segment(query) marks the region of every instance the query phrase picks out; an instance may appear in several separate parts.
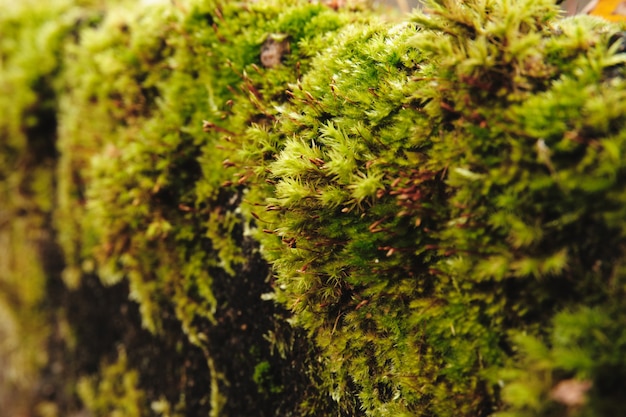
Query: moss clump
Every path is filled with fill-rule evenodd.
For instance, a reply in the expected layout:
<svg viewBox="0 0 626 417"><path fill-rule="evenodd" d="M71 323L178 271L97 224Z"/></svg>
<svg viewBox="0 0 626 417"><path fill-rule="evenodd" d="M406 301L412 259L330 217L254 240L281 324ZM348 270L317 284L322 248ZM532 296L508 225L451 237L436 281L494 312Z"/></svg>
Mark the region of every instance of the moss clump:
<svg viewBox="0 0 626 417"><path fill-rule="evenodd" d="M624 121L624 84L619 67L624 59L609 39L616 30L587 17L556 21L557 11L551 2L440 2L428 2L428 14L415 14L413 22L398 26L353 26L342 31L337 42L313 61L312 68L291 91L292 103L279 110L279 123L270 128L252 127L248 134L252 168L262 181L273 183L257 199L266 209L257 213L267 231L260 238L277 275L277 298L293 310L296 319L322 347L330 373L327 386L340 400L353 382L367 415L486 415L501 409L515 414L520 402L510 401L508 384L493 377L518 361L515 333L531 334L544 341L553 316L567 307L603 305L621 294L623 286L613 267L621 264L622 215L614 196L622 193ZM545 405L554 400L547 394L564 377L556 372L542 394ZM569 373L585 379L581 370L569 369ZM517 370L526 378L534 372ZM612 354L624 351L616 344Z"/></svg>
<svg viewBox="0 0 626 417"><path fill-rule="evenodd" d="M163 309L172 309L188 339L205 353L211 376L210 401L213 415L245 415L261 408L266 414L280 413L286 398L287 407L298 407L298 400L317 405L327 401L325 391L301 393L297 389L284 395L257 393L253 378L255 358L245 357L249 346L263 341L263 335L275 327L275 318L285 314L259 299L262 293L272 291L265 281L268 273L249 232L251 222L242 216L239 205L243 197L245 173L230 186L231 173L223 168L233 150L228 140L242 132L250 119L268 119L270 110L261 109L261 94L278 102L286 100L282 87L289 80L297 80L296 61L303 72L315 45L330 41L327 35L358 15L348 11L340 13L322 5L270 2L246 5L215 2L196 2L164 7L111 10L99 26L84 30L77 42L67 47L68 70L64 75L67 93L62 97L59 126L62 155L59 165L59 207L56 218L68 262L64 277L69 284L82 281L81 275L97 274L104 283L111 285L127 279L131 298L139 304L144 327L155 333L162 333ZM285 44L276 64L265 70L263 54L270 42ZM279 379L290 374L279 365L291 354L285 351L285 357L268 358ZM307 373L308 356L313 347L306 342L296 342L302 346L302 372ZM268 356L272 347L269 342L261 342L261 356ZM260 398L243 401L237 397L250 391ZM276 343L291 344L289 338Z"/></svg>
<svg viewBox="0 0 626 417"><path fill-rule="evenodd" d="M48 336L55 331L48 326L48 321L53 312L41 306L47 302L46 290L49 276L59 273L62 266L61 258L51 225L51 213L55 203L54 189L55 183L54 170L57 156L55 146L56 114L57 110L56 91L58 76L63 66L61 50L64 39L76 29L75 22L82 15L69 2L53 2L43 7L30 7L26 2L19 4L0 3L3 12L0 18L0 365L3 371L0 377L0 403L4 413L17 416L32 407L41 368L51 360L46 348Z"/></svg>
<svg viewBox="0 0 626 417"><path fill-rule="evenodd" d="M84 405L97 415L109 413L179 415L290 415L449 416L610 415L621 411L616 384L625 380L623 317L625 96L623 38L618 27L586 17L559 19L557 7L547 0L472 1L432 0L403 23L385 21L357 1L338 8L302 1L231 2L192 0L149 7L134 4L61 6L28 26L19 17L0 21L11 34L2 45L4 89L23 93L14 108L3 99L1 188L13 206L6 215L15 231L20 226L19 204L26 204L30 226L49 232L50 242L62 246L66 265L37 266L29 307L41 305L44 284L62 276L68 294L78 294L90 287L105 295L115 290L138 304L137 316L107 312L126 324L100 353L102 367L86 366L74 374ZM152 357L168 356L181 394L157 385L140 353L154 342ZM12 230L10 260L28 245ZM15 45L32 44L34 39L53 39L31 55ZM205 384L202 393L189 387L194 369ZM39 54L49 59L33 73L24 72ZM179 356L190 354L196 359L177 368ZM61 28L50 31L45 22L56 16ZM2 280L23 293L15 278ZM12 314L22 307L3 303ZM45 13L32 6L21 13ZM14 154L26 162L10 165ZM76 331L79 346L87 333Z"/></svg>
<svg viewBox="0 0 626 417"><path fill-rule="evenodd" d="M102 375L97 382L84 378L78 382L78 393L87 408L97 415L124 416L135 417L144 416L147 406L144 393L137 388L139 376L137 370L127 369L127 358L125 350L120 350L116 363L104 366L102 370Z"/></svg>

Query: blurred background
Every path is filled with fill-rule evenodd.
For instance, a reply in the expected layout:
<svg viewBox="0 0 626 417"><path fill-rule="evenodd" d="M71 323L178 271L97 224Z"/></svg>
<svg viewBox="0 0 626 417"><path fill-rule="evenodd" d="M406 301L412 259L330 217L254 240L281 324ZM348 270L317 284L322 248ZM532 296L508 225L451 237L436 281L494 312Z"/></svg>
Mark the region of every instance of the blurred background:
<svg viewBox="0 0 626 417"><path fill-rule="evenodd" d="M617 16L624 13L622 10L626 9L626 1L616 0L566 0L561 2L561 6L568 15L587 13L595 8L598 9L597 14L608 16L610 18L612 14ZM420 5L421 1L419 0L379 0L377 3L397 8L403 12L408 12Z"/></svg>

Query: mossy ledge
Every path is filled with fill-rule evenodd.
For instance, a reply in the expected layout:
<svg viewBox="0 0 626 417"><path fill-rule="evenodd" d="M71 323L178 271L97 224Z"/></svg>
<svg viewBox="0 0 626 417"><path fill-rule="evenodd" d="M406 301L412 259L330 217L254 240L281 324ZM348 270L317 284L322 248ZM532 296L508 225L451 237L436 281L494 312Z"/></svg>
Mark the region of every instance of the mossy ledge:
<svg viewBox="0 0 626 417"><path fill-rule="evenodd" d="M549 0L428 0L424 9L398 20L361 2L175 0L171 2L56 0L4 6L0 21L0 375L0 408L11 415L56 416L456 416L611 416L624 414L623 389L626 379L626 38L619 25L588 17L563 18Z"/></svg>

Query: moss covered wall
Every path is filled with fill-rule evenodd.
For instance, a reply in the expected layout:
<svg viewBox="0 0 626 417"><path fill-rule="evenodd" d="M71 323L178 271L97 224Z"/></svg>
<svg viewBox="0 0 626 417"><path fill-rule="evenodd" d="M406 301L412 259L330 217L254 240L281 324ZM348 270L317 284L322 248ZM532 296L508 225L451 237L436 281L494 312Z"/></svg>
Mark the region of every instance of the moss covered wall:
<svg viewBox="0 0 626 417"><path fill-rule="evenodd" d="M590 17L560 18L558 7L548 0L430 1L424 11L396 20L360 1L321 3L271 0L243 2L194 0L157 4L59 1L10 7L0 19L0 331L0 406L12 414L122 416L328 416L606 416L619 414L626 371L626 308L624 294L626 105L624 36L619 27Z"/></svg>

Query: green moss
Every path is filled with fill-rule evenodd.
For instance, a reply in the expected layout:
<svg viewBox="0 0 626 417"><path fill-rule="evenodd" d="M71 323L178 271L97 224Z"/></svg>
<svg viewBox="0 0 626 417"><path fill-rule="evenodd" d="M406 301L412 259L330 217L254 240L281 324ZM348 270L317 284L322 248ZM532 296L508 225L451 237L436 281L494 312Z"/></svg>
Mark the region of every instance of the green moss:
<svg viewBox="0 0 626 417"><path fill-rule="evenodd" d="M210 381L200 397L214 415L244 415L252 410L269 415L427 415L431 416L615 414L619 399L605 381L622 381L624 193L624 47L617 27L589 17L559 19L557 7L548 0L474 1L431 0L404 23L389 22L356 5L337 9L304 1L232 2L192 0L147 7L131 4L71 6L62 2L53 9L26 7L0 21L4 35L0 45L2 92L17 99L0 101L2 195L11 203L0 215L11 220L9 260L32 250L32 242L17 236L25 230L44 230L64 248L64 279L69 288L79 288L95 278L112 288L126 282L145 329L171 343L173 321L204 357ZM121 360L79 385L84 403L96 414L120 412L140 416L149 407L164 415L185 410L154 391L143 391L139 367ZM21 294L28 308L41 304L46 267L17 265L15 274L1 280ZM21 307L4 300L7 334ZM560 384L580 391L576 405L557 395ZM32 278L27 286L19 278L24 272ZM26 211L30 219L22 225L19 213Z"/></svg>
<svg viewBox="0 0 626 417"><path fill-rule="evenodd" d="M582 416L595 416L608 415L621 412L621 406L617 400L618 394L613 384L624 377L622 321L624 313L612 303L592 308L583 307L575 311L565 310L555 315L552 330L546 341L528 335L518 334L513 336L521 361L509 368L501 370L497 376L503 387L503 398L511 407L513 411L502 412L497 415L521 416L536 415L566 415L574 410Z"/></svg>
<svg viewBox="0 0 626 417"><path fill-rule="evenodd" d="M617 185L621 162L605 160L605 144L615 151L615 135L622 130L622 78L607 76L606 68L621 60L609 47L609 29L588 18L553 21L558 12L550 2L519 2L514 3L430 2L428 15L414 15L419 26L354 26L342 31L336 44L322 53L294 90L292 104L280 109L280 123L269 132L253 128L249 134L251 147L273 143L274 160L253 170L273 184L263 197L267 211L259 216L272 234L260 237L277 274L279 299L293 310L298 323L308 329L325 353L332 375L327 390L355 383L363 406L369 415L472 415L502 408L497 389L483 375L511 360L508 329L541 333L542 326L562 307L597 301L614 293L602 288L611 275L589 274L590 265L604 257L590 248L602 248L600 242L587 246L598 236L618 238L621 227L597 219L597 213L614 210L599 194ZM611 103L612 112L601 111L596 103ZM622 256L620 251L609 254L609 265Z"/></svg>
<svg viewBox="0 0 626 417"><path fill-rule="evenodd" d="M155 334L163 332L161 309L171 305L189 340L204 349L211 364L213 413L225 413L228 382L223 365L212 357L214 349L222 349L221 339L211 339L210 323L218 329L235 302L214 290L249 273L252 279L265 279L254 274L250 249L244 251L248 224L238 209L247 172L240 172L232 187L228 185L232 173L223 168L222 163L234 149L228 142L251 120L269 118L274 110L260 101L261 95L277 102L284 101L283 87L288 80L296 81L295 62L304 70L309 57L300 48L300 41L320 42L326 31L334 30L349 19L349 13L337 13L321 5L270 3L243 5L214 2L201 2L193 4L134 10L111 10L100 26L83 31L77 43L68 47L67 94L63 98L60 116L60 206L56 216L68 262L66 278L96 272L105 283L112 284L126 278L130 284L130 298L139 303L144 326ZM274 69L262 69L261 51L269 36L277 36L290 42L289 53L280 58L285 62ZM299 24L305 20L313 21L308 26Z"/></svg>
<svg viewBox="0 0 626 417"><path fill-rule="evenodd" d="M267 392L275 394L279 394L283 391L283 387L278 385L272 380L274 373L271 372L271 364L267 361L262 361L257 364L254 369L253 378L254 382L258 385L260 393L265 393Z"/></svg>
<svg viewBox="0 0 626 417"><path fill-rule="evenodd" d="M97 379L89 378L84 378L78 381L77 388L78 393L85 406L95 415L102 416L118 416L139 417L147 414L148 405L144 394L138 387L139 375L137 371L127 367L127 357L124 351L120 349L116 362L101 367L100 375Z"/></svg>
<svg viewBox="0 0 626 417"><path fill-rule="evenodd" d="M42 308L47 296L46 290L51 276L58 272L58 254L49 222L55 200L54 185L56 110L56 78L62 67L61 50L64 39L75 29L75 22L82 14L68 2L56 1L41 7L29 7L25 4L1 4L3 12L0 18L0 272L0 340L0 361L3 371L0 381L0 400L5 413L21 414L35 408L33 394L39 372L50 360L46 347L48 338L54 331L48 325L49 312Z"/></svg>

